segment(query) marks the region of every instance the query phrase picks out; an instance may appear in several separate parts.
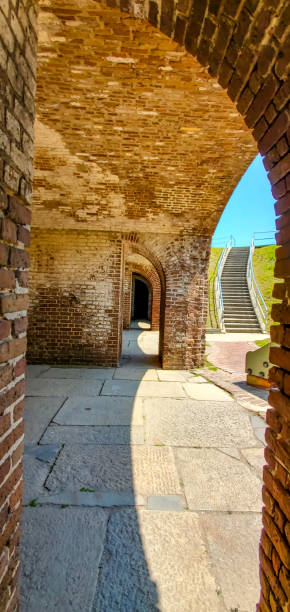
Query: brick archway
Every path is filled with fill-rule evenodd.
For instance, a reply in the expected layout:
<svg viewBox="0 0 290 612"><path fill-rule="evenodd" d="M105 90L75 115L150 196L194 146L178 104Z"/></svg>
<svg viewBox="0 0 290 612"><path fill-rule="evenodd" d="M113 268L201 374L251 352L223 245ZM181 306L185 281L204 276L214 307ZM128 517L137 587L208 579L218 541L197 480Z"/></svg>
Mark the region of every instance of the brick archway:
<svg viewBox="0 0 290 612"><path fill-rule="evenodd" d="M272 338L282 346L272 350L271 361L277 365L272 374L280 390L270 393L266 453L267 466L264 473L264 530L261 543L261 574L262 594L258 609L262 612L285 608L289 589L286 572L290 569L289 554L289 497L287 491L289 480L289 445L288 436L290 397L289 384L290 368L289 347L289 241L290 180L289 127L289 1L248 0L217 2L210 0L179 1L163 0L160 7L155 1L133 3L121 0L120 9L138 18L144 19L186 48L210 73L226 91L252 131L264 160L276 202L278 250L275 274L285 282L274 288L274 294L281 302L273 308L273 318L279 325L272 329ZM35 93L37 2L23 0L16 5L6 1L1 7L0 19L4 26L1 30L0 64L1 80L6 86L0 93L3 110L0 137L0 203L2 212L0 253L1 257L2 314L0 323L1 337L1 428L3 455L1 478L3 537L2 564L7 571L2 572L3 606L13 610L17 596L15 587L17 560L18 522L20 514L21 480L22 409L27 321L25 314L27 307L27 274L32 174L33 122Z"/></svg>
<svg viewBox="0 0 290 612"><path fill-rule="evenodd" d="M152 264L141 256L128 256L127 261L125 264L125 269L123 291L123 323L124 329L129 329L131 320L131 303L132 281L132 274L137 273L144 277L150 284L152 288L152 303L151 326L151 331L158 331L160 324L160 313L161 291L161 286L160 279L157 272Z"/></svg>

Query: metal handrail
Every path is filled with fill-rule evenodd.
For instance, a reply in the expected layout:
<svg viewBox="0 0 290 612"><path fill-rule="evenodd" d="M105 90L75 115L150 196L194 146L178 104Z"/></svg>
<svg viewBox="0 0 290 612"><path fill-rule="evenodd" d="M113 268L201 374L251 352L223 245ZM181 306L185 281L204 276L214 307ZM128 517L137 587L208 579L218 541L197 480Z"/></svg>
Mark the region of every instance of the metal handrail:
<svg viewBox="0 0 290 612"><path fill-rule="evenodd" d="M266 332L267 327L268 313L268 308L262 295L256 280L253 267L253 254L255 250L255 233L252 238L247 267L247 281L250 295L253 306L259 322L261 328L263 332Z"/></svg>
<svg viewBox="0 0 290 612"><path fill-rule="evenodd" d="M225 333L224 310L224 305L222 293L222 289L221 280L222 272L225 262L232 247L235 242L234 236L230 236L227 243L222 252L218 261L217 268L217 274L215 280L215 300L217 316L218 325L221 331Z"/></svg>
<svg viewBox="0 0 290 612"><path fill-rule="evenodd" d="M260 242L271 241L271 244L276 244L275 239L275 231L271 230L270 230L266 232L255 232L253 233L252 242L254 239L254 243L256 242Z"/></svg>

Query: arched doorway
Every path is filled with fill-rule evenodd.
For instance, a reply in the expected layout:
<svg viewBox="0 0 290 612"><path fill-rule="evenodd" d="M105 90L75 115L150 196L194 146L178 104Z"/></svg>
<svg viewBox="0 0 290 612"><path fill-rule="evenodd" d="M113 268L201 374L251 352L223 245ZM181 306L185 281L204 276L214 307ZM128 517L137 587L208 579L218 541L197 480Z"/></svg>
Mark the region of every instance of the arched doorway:
<svg viewBox="0 0 290 612"><path fill-rule="evenodd" d="M152 314L152 288L149 282L145 278L138 274L132 274L132 296L131 317L131 321L145 321L151 324Z"/></svg>

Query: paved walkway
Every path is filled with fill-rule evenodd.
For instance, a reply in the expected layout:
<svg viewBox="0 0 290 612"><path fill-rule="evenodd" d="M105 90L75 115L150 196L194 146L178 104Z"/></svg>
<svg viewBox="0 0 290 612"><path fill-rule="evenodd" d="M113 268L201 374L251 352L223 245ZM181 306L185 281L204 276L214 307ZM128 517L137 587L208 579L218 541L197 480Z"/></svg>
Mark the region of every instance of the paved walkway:
<svg viewBox="0 0 290 612"><path fill-rule="evenodd" d="M268 337L264 334L227 333L225 334L207 334L206 343L207 341L207 357L209 362L222 369L228 372L241 374L244 380L245 378L245 361L247 352L257 350L258 346L255 344L255 340L264 340Z"/></svg>
<svg viewBox="0 0 290 612"><path fill-rule="evenodd" d="M66 612L152 612L253 612L259 596L258 563L258 547L261 525L261 488L264 420L235 401L231 395L201 376L187 372L159 370L157 360L158 333L134 330L124 333L124 358L119 369L30 366L27 389L24 470L25 480L22 549L21 612L53 611Z"/></svg>

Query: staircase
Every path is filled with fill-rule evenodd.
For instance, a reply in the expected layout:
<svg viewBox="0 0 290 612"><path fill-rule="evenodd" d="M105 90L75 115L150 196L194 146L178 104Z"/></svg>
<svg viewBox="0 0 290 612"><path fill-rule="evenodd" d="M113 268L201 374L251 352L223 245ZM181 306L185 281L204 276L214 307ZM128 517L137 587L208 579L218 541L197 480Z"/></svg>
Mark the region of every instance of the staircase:
<svg viewBox="0 0 290 612"><path fill-rule="evenodd" d="M246 247L233 247L229 252L222 271L221 278L221 284L224 307L224 320L226 332L246 332L261 333L261 329L251 301L247 281L247 266L250 248Z"/></svg>

